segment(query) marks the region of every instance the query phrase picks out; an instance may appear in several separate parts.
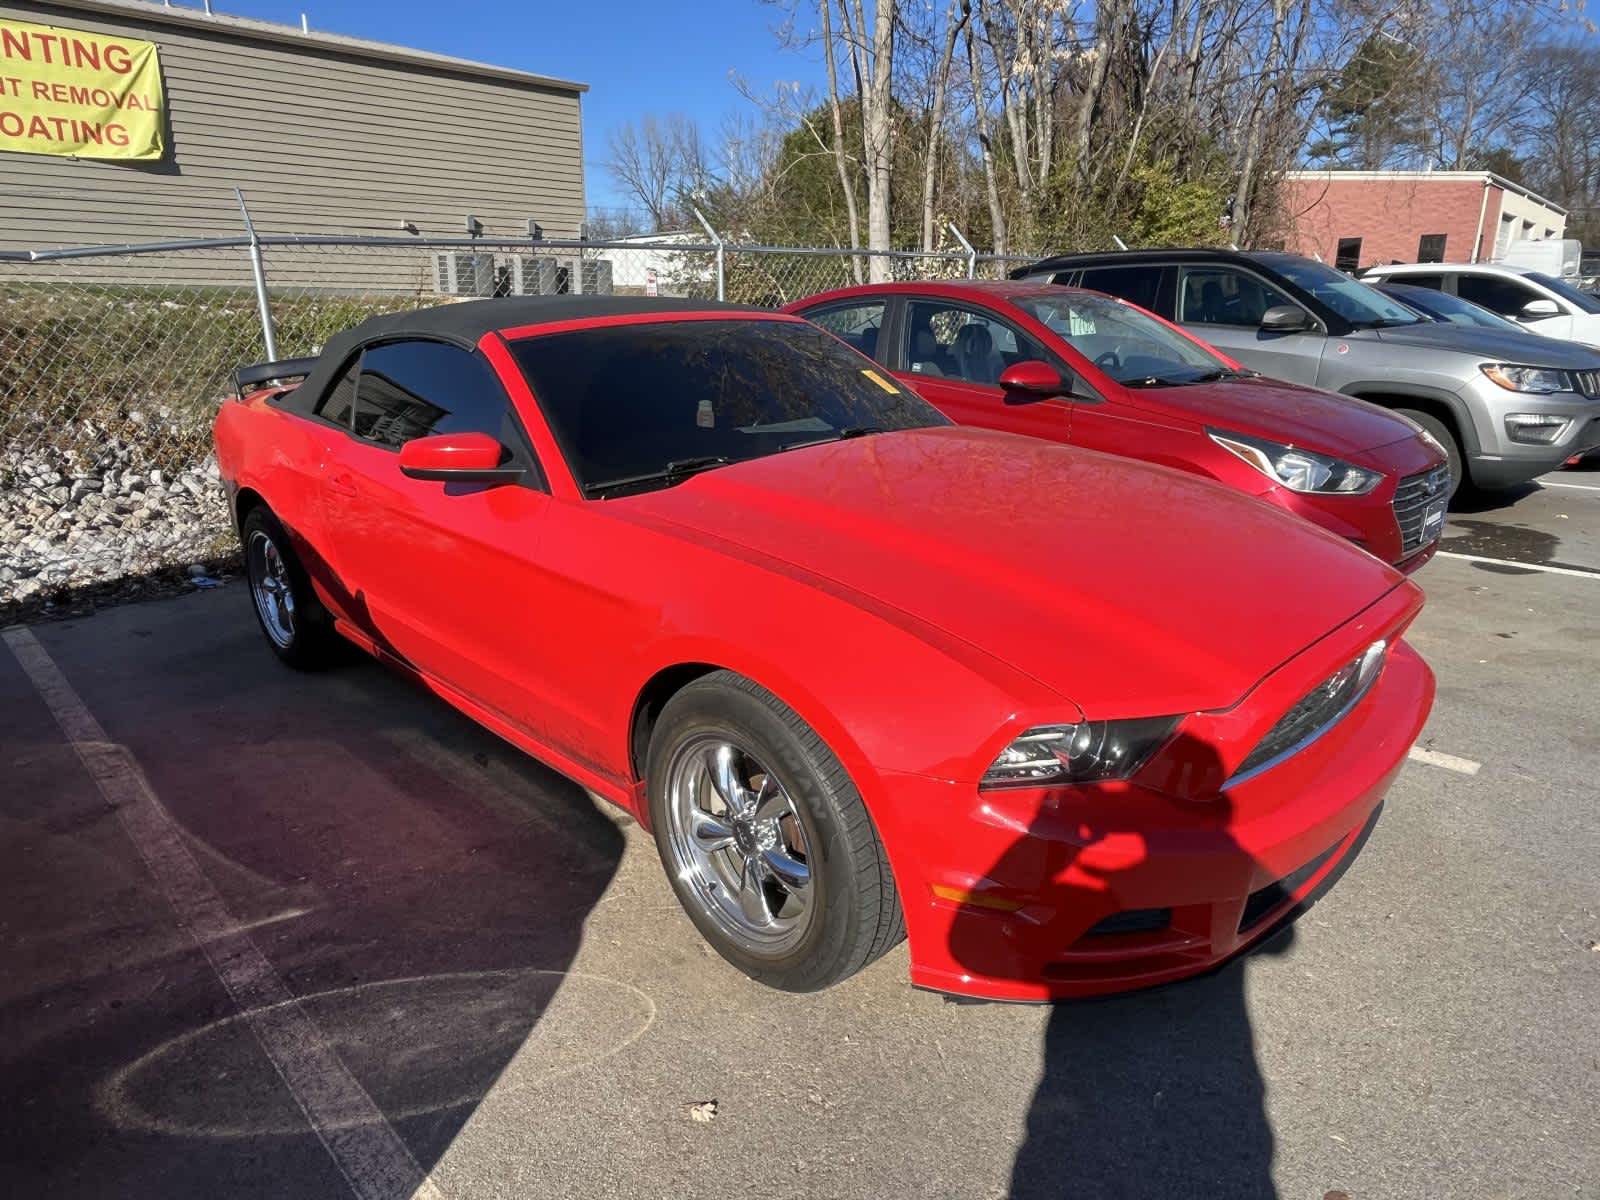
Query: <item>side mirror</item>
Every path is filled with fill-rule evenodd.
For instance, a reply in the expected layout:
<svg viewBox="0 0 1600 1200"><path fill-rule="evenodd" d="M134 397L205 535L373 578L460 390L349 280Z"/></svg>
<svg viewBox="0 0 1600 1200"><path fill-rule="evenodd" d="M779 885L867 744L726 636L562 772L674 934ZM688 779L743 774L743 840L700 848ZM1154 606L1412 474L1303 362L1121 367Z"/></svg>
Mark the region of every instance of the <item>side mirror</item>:
<svg viewBox="0 0 1600 1200"><path fill-rule="evenodd" d="M413 479L447 482L475 482L494 483L515 481L524 474L523 468L503 466L507 451L498 441L484 433L469 432L416 438L404 443L399 451L399 467L402 474Z"/></svg>
<svg viewBox="0 0 1600 1200"><path fill-rule="evenodd" d="M1261 330L1269 332L1292 332L1305 330L1310 327L1309 315L1297 305L1283 304L1268 308L1263 314L1260 324Z"/></svg>
<svg viewBox="0 0 1600 1200"><path fill-rule="evenodd" d="M1523 306L1518 315L1521 320L1534 320L1557 316L1561 314L1561 309L1556 302L1547 298L1537 298L1528 302Z"/></svg>
<svg viewBox="0 0 1600 1200"><path fill-rule="evenodd" d="M1006 404L1032 403L1068 394L1069 388L1061 373L1048 363L1036 360L1028 360L1011 365L1002 372L997 381L1004 391Z"/></svg>

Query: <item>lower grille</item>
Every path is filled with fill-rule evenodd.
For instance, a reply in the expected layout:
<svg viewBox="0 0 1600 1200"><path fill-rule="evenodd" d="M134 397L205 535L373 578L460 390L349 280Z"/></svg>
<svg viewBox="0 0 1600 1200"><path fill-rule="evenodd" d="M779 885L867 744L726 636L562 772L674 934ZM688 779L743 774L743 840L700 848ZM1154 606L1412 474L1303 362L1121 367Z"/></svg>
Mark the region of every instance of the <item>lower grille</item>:
<svg viewBox="0 0 1600 1200"><path fill-rule="evenodd" d="M1089 930L1087 936L1149 932L1165 929L1170 925L1172 913L1170 908L1125 910L1104 918Z"/></svg>
<svg viewBox="0 0 1600 1200"><path fill-rule="evenodd" d="M1289 875L1250 894L1245 905L1237 931L1244 933L1259 924L1297 892L1329 859L1338 848L1338 843Z"/></svg>
<svg viewBox="0 0 1600 1200"><path fill-rule="evenodd" d="M1393 509L1401 535L1401 558L1408 557L1433 539L1427 528L1426 520L1429 506L1449 496L1450 478L1448 465L1442 464L1430 471L1403 478L1398 485L1393 502Z"/></svg>

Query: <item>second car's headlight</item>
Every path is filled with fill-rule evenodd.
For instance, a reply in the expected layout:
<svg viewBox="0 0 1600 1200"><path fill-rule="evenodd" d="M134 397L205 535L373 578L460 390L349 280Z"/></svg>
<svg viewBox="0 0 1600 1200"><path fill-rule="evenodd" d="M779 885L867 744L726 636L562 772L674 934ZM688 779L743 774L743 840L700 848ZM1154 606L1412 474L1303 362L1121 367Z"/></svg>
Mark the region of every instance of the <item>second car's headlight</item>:
<svg viewBox="0 0 1600 1200"><path fill-rule="evenodd" d="M979 784L983 788L1054 785L1124 779L1140 768L1176 728L1178 716L1030 727L998 754Z"/></svg>
<svg viewBox="0 0 1600 1200"><path fill-rule="evenodd" d="M1372 490L1382 479L1381 474L1324 454L1226 430L1208 428L1207 432L1214 441L1280 484L1295 492L1321 494L1363 494Z"/></svg>
<svg viewBox="0 0 1600 1200"><path fill-rule="evenodd" d="M1544 394L1567 391L1571 385L1567 373L1561 370L1506 364L1491 363L1480 366L1483 373L1492 381L1506 390L1523 393Z"/></svg>

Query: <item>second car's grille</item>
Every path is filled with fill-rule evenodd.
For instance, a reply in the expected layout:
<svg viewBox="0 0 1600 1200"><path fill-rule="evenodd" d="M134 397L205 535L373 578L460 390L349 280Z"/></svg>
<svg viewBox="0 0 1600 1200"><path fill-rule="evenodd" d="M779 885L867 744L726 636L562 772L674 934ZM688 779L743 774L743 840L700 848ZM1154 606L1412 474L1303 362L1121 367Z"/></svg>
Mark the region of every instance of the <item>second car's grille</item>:
<svg viewBox="0 0 1600 1200"><path fill-rule="evenodd" d="M1587 370L1570 372L1575 389L1587 397L1595 397L1600 396L1600 370Z"/></svg>
<svg viewBox="0 0 1600 1200"><path fill-rule="evenodd" d="M1379 673L1387 646L1386 641L1379 641L1314 688L1292 707L1267 733L1238 767L1225 786L1231 786L1289 757L1314 741L1342 718L1366 692Z"/></svg>
<svg viewBox="0 0 1600 1200"><path fill-rule="evenodd" d="M1398 485L1393 502L1393 508L1401 536L1401 556L1405 558L1428 543L1437 530L1428 530L1427 517L1429 508L1434 502L1449 497L1450 477L1448 465L1442 464L1432 470L1403 478Z"/></svg>

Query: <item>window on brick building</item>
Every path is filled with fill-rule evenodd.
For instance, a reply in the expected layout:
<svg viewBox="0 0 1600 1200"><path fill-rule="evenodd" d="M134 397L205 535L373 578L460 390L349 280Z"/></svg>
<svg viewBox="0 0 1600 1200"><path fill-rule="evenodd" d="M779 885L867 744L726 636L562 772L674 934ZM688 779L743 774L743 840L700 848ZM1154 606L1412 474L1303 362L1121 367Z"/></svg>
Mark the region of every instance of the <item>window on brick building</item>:
<svg viewBox="0 0 1600 1200"><path fill-rule="evenodd" d="M1419 241L1416 261L1420 263L1443 262L1447 236L1443 234L1425 234L1420 237Z"/></svg>
<svg viewBox="0 0 1600 1200"><path fill-rule="evenodd" d="M1340 238L1337 243L1335 265L1338 270L1350 273L1355 273L1359 269L1362 238Z"/></svg>

